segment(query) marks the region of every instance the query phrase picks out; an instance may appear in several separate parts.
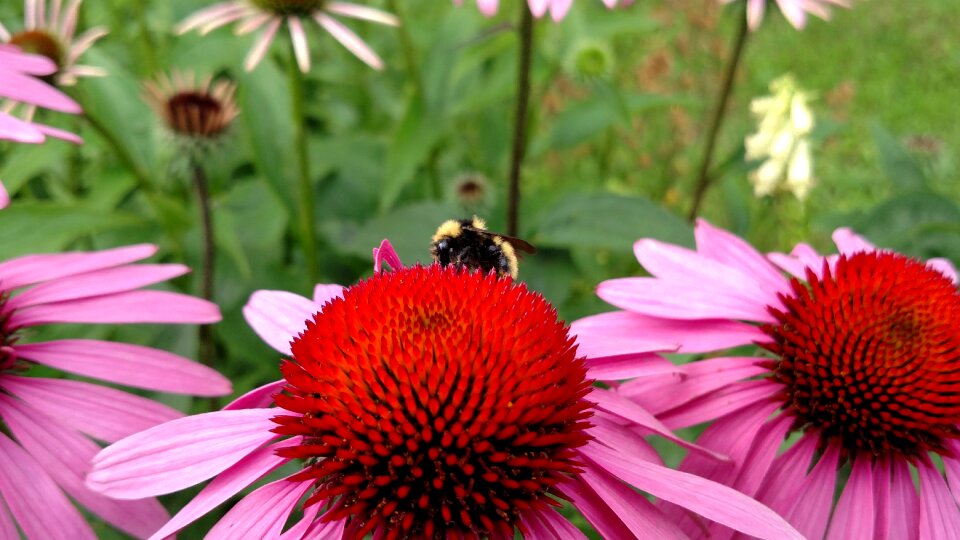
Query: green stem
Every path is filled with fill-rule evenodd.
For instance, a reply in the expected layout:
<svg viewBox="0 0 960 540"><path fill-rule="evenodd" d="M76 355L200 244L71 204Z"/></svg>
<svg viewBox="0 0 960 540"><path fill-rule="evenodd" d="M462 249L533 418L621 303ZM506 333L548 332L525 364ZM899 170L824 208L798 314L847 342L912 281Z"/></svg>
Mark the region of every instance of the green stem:
<svg viewBox="0 0 960 540"><path fill-rule="evenodd" d="M518 53L518 68L515 116L509 178L507 229L507 235L517 236L519 225L518 220L520 196L521 169L526 150L528 116L531 88L530 79L531 73L534 30L534 19L526 1L521 1L521 15L519 31L520 45Z"/></svg>
<svg viewBox="0 0 960 540"><path fill-rule="evenodd" d="M306 263L310 289L318 280L317 243L315 224L314 194L309 167L308 142L304 104L305 83L303 74L299 69L294 51L293 41L291 36L288 69L292 106L292 118L294 129L294 142L296 157L299 196L298 200L300 227L300 238Z"/></svg>
<svg viewBox="0 0 960 540"><path fill-rule="evenodd" d="M197 201L202 227L202 239L203 249L200 276L200 294L202 298L210 302L214 302L215 246L215 241L208 181L202 165L192 158L190 166L197 195ZM216 350L216 344L212 324L199 325L198 334L198 359L204 366L213 367ZM208 403L208 410L212 411L219 408L219 398L211 398Z"/></svg>
<svg viewBox="0 0 960 540"><path fill-rule="evenodd" d="M158 48L150 32L147 18L146 9L147 2L133 2L133 6L136 11L139 27L139 35L143 50L142 57L144 60L141 64L141 73L145 73L152 76L157 70L157 56L156 52Z"/></svg>
<svg viewBox="0 0 960 540"><path fill-rule="evenodd" d="M715 151L719 132L726 115L726 112L734 84L735 75L740 62L749 31L745 14L741 13L739 26L734 38L734 48L727 65L719 96L709 128L706 148L698 170L698 178L692 204L687 219L692 222L698 215L706 193L713 179L710 174L710 169Z"/></svg>

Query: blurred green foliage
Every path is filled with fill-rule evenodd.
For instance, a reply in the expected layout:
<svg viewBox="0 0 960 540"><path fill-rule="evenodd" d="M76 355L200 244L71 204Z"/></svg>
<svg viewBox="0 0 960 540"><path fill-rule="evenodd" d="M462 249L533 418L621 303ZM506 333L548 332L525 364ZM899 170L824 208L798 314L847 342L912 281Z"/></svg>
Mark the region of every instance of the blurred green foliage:
<svg viewBox="0 0 960 540"><path fill-rule="evenodd" d="M16 199L0 216L0 260L28 253L99 248L141 242L160 244L159 259L199 266L201 251L199 221L184 157L142 100L141 82L163 70L178 69L227 76L238 82L241 114L232 131L203 164L212 182L217 249L217 299L225 318L215 329L219 347L217 367L233 380L237 394L278 377L277 356L245 324L239 311L254 289L283 289L307 295L311 289L292 231L296 223L296 191L286 48L278 44L254 72L245 74L240 66L252 40L222 29L205 36L172 34L173 25L208 2L185 0L97 0L83 4L81 26L104 25L112 31L85 56L83 62L108 69L109 78L87 79L68 91L84 106L90 121L48 115L44 120L81 133L86 143L78 148L55 140L41 146L0 144L0 176ZM760 30L751 37L721 140L718 179L703 208L707 218L753 240L762 249L785 250L801 239L829 250L829 233L839 225L854 227L876 243L922 257L944 256L960 262L960 214L956 156L960 145L960 112L955 98L960 82L960 40L955 32L960 16L953 0L929 0L906 9L894 2L866 2L797 33L772 9ZM521 235L542 249L521 263L521 278L546 295L567 320L606 309L592 292L599 280L642 272L632 256L631 243L645 235L690 246L693 229L683 220L702 147L705 119L712 105L738 10L723 10L715 0L648 0L623 10L607 11L600 2L579 2L564 23L539 22L534 58L532 119L521 210ZM493 20L481 17L472 6L458 9L441 0L410 0L402 30L354 22L349 25L383 55L388 67L382 73L367 68L314 25L307 26L315 66L307 77L307 117L323 281L350 284L371 272L370 251L384 236L392 240L404 262L427 261L429 238L440 221L469 213L456 196L453 181L467 171L485 175L491 192L477 210L494 230L503 229L517 46L510 1ZM750 131L749 100L766 92L768 81L788 71L818 96L813 169L818 182L808 201L753 198L742 157L742 139ZM50 334L118 339L195 355L195 328L85 328L51 329ZM0 21L17 29L23 7L6 1L0 8ZM170 286L196 293L198 281L187 275ZM217 516L209 516L182 536L188 539L208 527ZM179 408L199 410L204 405L159 395ZM172 508L181 505L189 493L170 496Z"/></svg>

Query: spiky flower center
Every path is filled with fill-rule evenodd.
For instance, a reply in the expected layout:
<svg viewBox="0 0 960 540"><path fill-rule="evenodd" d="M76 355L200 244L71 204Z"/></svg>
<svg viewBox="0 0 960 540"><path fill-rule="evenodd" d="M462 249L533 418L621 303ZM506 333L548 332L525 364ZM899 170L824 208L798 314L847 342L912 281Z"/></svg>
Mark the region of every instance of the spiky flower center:
<svg viewBox="0 0 960 540"><path fill-rule="evenodd" d="M63 46L59 40L53 35L46 31L34 29L35 30L28 30L12 35L9 43L18 46L23 52L45 56L54 62L59 67L63 66L64 55L65 51Z"/></svg>
<svg viewBox="0 0 960 540"><path fill-rule="evenodd" d="M833 271L825 265L822 279L808 271L808 283L792 280L793 295L783 297L786 311L771 310L779 323L763 328L774 342L763 345L778 356L773 378L785 385L785 408L796 417L796 427L817 430L824 441L838 441L851 457L864 452L877 456L899 455L913 460L930 452L947 453L946 440L960 436L957 425L960 421L960 293L948 277L918 261L894 253L876 252L840 256Z"/></svg>
<svg viewBox="0 0 960 540"><path fill-rule="evenodd" d="M303 436L302 445L280 451L285 457L305 459L308 467L294 478L316 480L316 490L307 502L330 505L324 519L349 519L347 537L444 539L494 537L512 538L524 512L557 504L555 486L579 471L576 448L586 443L591 409L584 397L590 390L583 360L576 357L573 341L548 302L512 280L436 265L380 274L353 287L323 309L292 344L293 359L281 367L288 386L276 399L277 405L297 415L278 417L278 433Z"/></svg>
<svg viewBox="0 0 960 540"><path fill-rule="evenodd" d="M229 120L225 118L223 104L215 97L206 92L190 91L181 91L170 97L166 103L170 127L174 132L184 135L198 137L208 137L216 135L225 130L229 124Z"/></svg>
<svg viewBox="0 0 960 540"><path fill-rule="evenodd" d="M283 15L308 16L322 9L326 4L328 0L252 0L255 5L263 10Z"/></svg>

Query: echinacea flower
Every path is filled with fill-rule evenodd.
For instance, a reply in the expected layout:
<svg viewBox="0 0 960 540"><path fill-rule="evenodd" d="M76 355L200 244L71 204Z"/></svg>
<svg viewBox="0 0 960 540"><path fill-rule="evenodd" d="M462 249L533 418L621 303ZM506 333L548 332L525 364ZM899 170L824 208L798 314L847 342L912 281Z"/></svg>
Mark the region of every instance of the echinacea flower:
<svg viewBox="0 0 960 540"><path fill-rule="evenodd" d="M540 18L549 12L553 21L558 22L566 16L574 0L528 0L529 9L535 17ZM499 7L499 0L476 0L477 6L481 13L488 17L495 15ZM602 0L605 6L611 9L615 7L619 4L627 5L632 3L632 0ZM463 0L454 0L455 5L462 5Z"/></svg>
<svg viewBox="0 0 960 540"><path fill-rule="evenodd" d="M634 246L639 261L653 277L615 279L600 284L597 295L623 310L577 321L572 327L588 356L621 356L645 347L643 335L675 343L683 353L709 353L710 358L681 366L678 374L648 376L619 386L618 393L647 408L672 429L710 421L697 443L730 456L735 466L717 467L690 453L680 469L730 485L774 508L808 538L855 539L863 538L944 539L960 537L960 346L960 301L956 272L948 261L936 259L925 262L875 247L846 228L833 234L839 255L821 256L804 243L788 254L763 255L741 239L700 220L696 229L696 251L644 238ZM688 534L717 532L671 511ZM756 344L758 352L726 356L720 350ZM838 501L833 495L843 485Z"/></svg>
<svg viewBox="0 0 960 540"><path fill-rule="evenodd" d="M146 100L170 132L178 136L196 140L200 139L213 140L225 132L239 113L234 97L237 85L229 81L223 80L214 81L210 75L198 81L193 73L182 73L175 71L170 76L162 75L155 80L144 84Z"/></svg>
<svg viewBox="0 0 960 540"><path fill-rule="evenodd" d="M75 36L82 0L71 0L64 8L62 0L55 0L48 6L47 0L25 0L25 13L24 28L19 32L12 33L0 23L0 41L17 46L26 52L43 55L55 63L57 67L55 72L52 76L55 83L60 86L73 85L80 77L105 76L106 72L102 68L76 64L80 57L98 40L109 32L103 27L90 28L79 36Z"/></svg>
<svg viewBox="0 0 960 540"><path fill-rule="evenodd" d="M56 72L56 64L42 56L24 53L17 47L6 45L0 45L0 98L12 99L38 107L42 107L74 114L82 112L80 106L66 95L38 78ZM79 138L74 135L52 127L23 120L0 110L0 140L10 140L22 143L42 143L48 135L80 143ZM0 181L0 210L9 204L9 195Z"/></svg>
<svg viewBox="0 0 960 540"><path fill-rule="evenodd" d="M153 538L172 534L284 464L298 464L299 472L258 487L233 506L210 532L207 538L365 538L513 538L517 529L527 538L585 538L554 509L569 500L607 538L680 538L679 530L627 483L714 519L720 519L745 533L766 538L799 538L796 532L768 509L733 490L662 466L649 444L630 427L629 418L640 418L647 430L664 431L649 415L627 400L592 386L584 362L550 304L520 283L451 266L403 267L387 242L375 254L375 275L351 287L318 285L312 300L281 291L256 291L243 313L265 341L289 358L280 365L284 379L255 390L220 411L174 421L113 444L96 457L87 484L114 498L135 498L171 492L215 478ZM283 533L289 515L302 506L304 516ZM396 270L382 272L383 261Z"/></svg>
<svg viewBox="0 0 960 540"><path fill-rule="evenodd" d="M240 36L264 28L245 60L245 69L251 71L262 60L282 24L286 21L299 67L304 73L310 70L310 54L303 22L305 18L312 18L333 37L360 60L378 70L383 68L383 61L361 38L333 17L339 16L393 26L400 25L395 16L377 9L351 3L323 0L230 0L212 5L193 14L179 24L175 30L180 34L197 29L202 35L233 22L238 22L235 33Z"/></svg>
<svg viewBox="0 0 960 540"><path fill-rule="evenodd" d="M809 105L810 95L800 89L794 77L788 73L772 81L769 86L772 95L755 98L750 105L751 112L759 121L758 132L745 138L745 160L762 160L762 164L748 175L757 197L771 195L779 191L789 191L800 200L804 200L814 183L809 138L814 126L814 117Z"/></svg>
<svg viewBox="0 0 960 540"><path fill-rule="evenodd" d="M852 0L776 0L777 5L789 23L797 29L805 28L808 13L825 20L830 18L830 6L850 7ZM750 30L756 30L762 21L767 4L773 0L746 0L746 15ZM723 3L730 3L735 0L719 0Z"/></svg>
<svg viewBox="0 0 960 540"><path fill-rule="evenodd" d="M184 274L188 268L173 264L131 264L152 255L157 249L147 244L100 251L25 256L0 263L0 415L4 428L0 438L0 498L5 509L0 517L0 538L18 538L16 527L29 539L80 539L96 537L68 496L92 513L129 534L142 538L156 531L169 517L157 500L117 501L90 490L83 483L92 459L101 447L91 439L110 442L183 415L178 411L154 401L107 386L70 378L52 378L31 373L34 364L82 377L142 389L200 396L218 396L231 392L230 382L213 370L175 354L143 346L88 339L30 340L33 328L55 323L106 324L143 323L204 324L221 320L218 306L186 295L140 288Z"/></svg>

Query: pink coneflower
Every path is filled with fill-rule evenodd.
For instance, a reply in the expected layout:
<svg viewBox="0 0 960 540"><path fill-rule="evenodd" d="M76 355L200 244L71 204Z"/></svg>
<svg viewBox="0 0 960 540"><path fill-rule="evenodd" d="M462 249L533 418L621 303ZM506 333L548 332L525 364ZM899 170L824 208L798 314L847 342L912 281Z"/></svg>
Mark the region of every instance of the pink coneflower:
<svg viewBox="0 0 960 540"><path fill-rule="evenodd" d="M107 73L102 68L76 64L80 57L99 39L108 33L105 28L98 27L89 29L78 36L75 36L82 0L71 0L67 6L62 9L62 0L53 0L48 10L47 0L25 0L25 15L24 28L19 32L12 33L0 23L0 41L17 46L26 52L44 55L57 65L56 73L51 76L57 85L74 85L79 77L103 76Z"/></svg>
<svg viewBox="0 0 960 540"><path fill-rule="evenodd" d="M849 8L851 4L851 0L776 0L777 5L791 25L798 29L802 29L806 25L808 13L825 20L829 19L830 15L829 6L838 6ZM762 21L766 6L772 0L743 0L747 2L746 11L747 20L751 30L756 30ZM719 0L723 3L730 3L735 0Z"/></svg>
<svg viewBox="0 0 960 540"><path fill-rule="evenodd" d="M535 17L540 18L549 12L552 18L556 23L565 17L573 3L573 0L528 0L529 8ZM495 15L499 7L499 0L475 0L480 11L486 16L491 16ZM619 4L626 5L632 4L633 0L602 0L605 5L611 9ZM462 5L463 0L454 0L455 5Z"/></svg>
<svg viewBox="0 0 960 540"><path fill-rule="evenodd" d="M734 467L718 467L691 453L680 468L735 487L777 510L808 538L960 538L960 461L960 301L954 268L944 260L919 261L890 251L879 250L845 228L832 235L841 254L822 257L806 244L798 245L790 255L772 254L765 257L740 238L700 220L696 229L696 251L647 239L634 245L638 259L654 277L616 279L600 284L597 294L623 311L588 317L572 326L588 356L619 356L644 347L643 335L678 344L680 352L701 353L754 344L762 350L754 354L717 357L680 366L680 375L650 376L620 385L618 393L647 408L672 429L712 421L698 443L733 457ZM838 473L849 464L850 474L835 505ZM695 535L700 526L685 518L681 527ZM778 452L788 436L787 450Z"/></svg>
<svg viewBox="0 0 960 540"><path fill-rule="evenodd" d="M567 499L607 538L680 537L679 530L626 483L755 536L770 538L800 537L768 509L733 490L662 466L651 446L629 426L637 417L649 430L664 432L661 425L629 400L591 386L586 365L550 304L518 282L448 266L402 267L388 244L376 254L376 267L385 262L397 270L378 273L353 287L319 286L311 300L280 291L257 291L244 311L248 321L267 342L290 358L280 365L284 380L257 389L221 411L174 421L116 443L97 456L87 484L113 497L134 498L172 492L214 477L213 481L154 537L172 534L284 464L298 464L299 472L261 486L239 501L214 527L207 537L279 538L291 513L302 506L303 516L283 537L347 538L513 538L517 529L527 538L585 538L554 509Z"/></svg>
<svg viewBox="0 0 960 540"><path fill-rule="evenodd" d="M200 324L220 321L219 309L213 304L182 294L139 289L183 274L189 270L181 265L131 264L154 254L155 246L140 245L101 251L26 256L0 263L0 414L5 428L0 436L0 497L22 532L29 538L95 538L94 534L67 496L115 527L137 537L145 537L157 530L169 517L157 500L116 501L88 489L83 483L91 460L101 447L91 439L112 442L152 426L182 416L180 412L151 400L106 386L69 378L49 378L30 373L35 364L81 377L143 389L201 396L220 396L232 391L228 380L212 370L180 356L143 346L88 339L66 339L31 343L33 328L53 323L81 323L102 324L151 323ZM0 519L0 538L17 538L5 511Z"/></svg>
<svg viewBox="0 0 960 540"><path fill-rule="evenodd" d="M382 60L362 39L336 19L335 15L393 26L397 26L399 22L395 16L377 9L351 3L322 0L228 0L198 11L179 24L176 30L178 34L198 29L201 35L233 22L237 22L236 35L244 35L263 27L262 32L245 60L245 69L249 71L255 68L267 51L283 22L287 22L297 61L301 71L306 72L310 70L310 54L302 19L312 18L355 56L377 70L384 68Z"/></svg>
<svg viewBox="0 0 960 540"><path fill-rule="evenodd" d="M81 112L80 106L67 96L38 78L56 72L56 64L42 56L23 53L16 46L0 45L0 98L14 99L38 107L42 107L74 114ZM22 143L42 143L47 135L61 138L75 142L80 142L79 138L72 134L51 127L22 120L0 110L0 140L10 140ZM9 204L9 195L0 181L0 210Z"/></svg>

